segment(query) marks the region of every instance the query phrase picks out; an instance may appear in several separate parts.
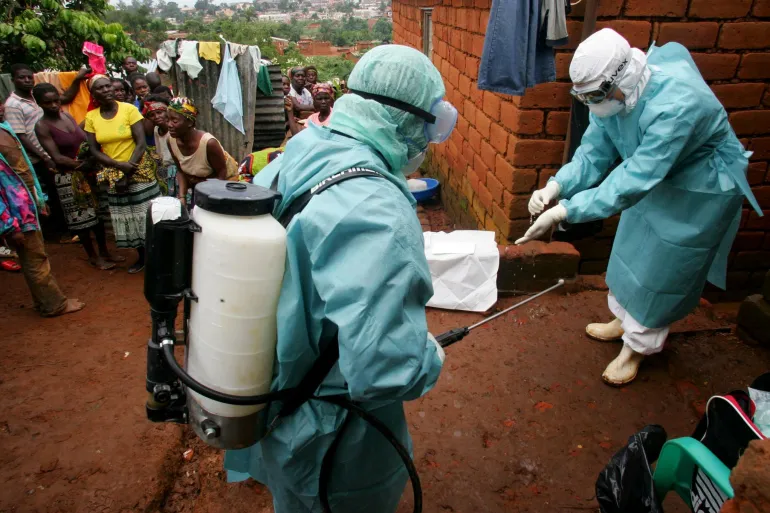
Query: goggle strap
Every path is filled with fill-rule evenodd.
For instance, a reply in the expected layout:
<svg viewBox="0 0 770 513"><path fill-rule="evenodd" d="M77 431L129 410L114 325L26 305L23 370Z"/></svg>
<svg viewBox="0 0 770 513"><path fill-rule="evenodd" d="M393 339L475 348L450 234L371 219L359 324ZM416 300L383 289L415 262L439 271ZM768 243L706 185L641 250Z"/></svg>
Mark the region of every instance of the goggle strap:
<svg viewBox="0 0 770 513"><path fill-rule="evenodd" d="M387 105L412 114L422 119L431 124L435 124L436 120L436 116L424 110L402 101L382 95L349 89L350 93L355 94L363 98L375 101L384 105Z"/></svg>

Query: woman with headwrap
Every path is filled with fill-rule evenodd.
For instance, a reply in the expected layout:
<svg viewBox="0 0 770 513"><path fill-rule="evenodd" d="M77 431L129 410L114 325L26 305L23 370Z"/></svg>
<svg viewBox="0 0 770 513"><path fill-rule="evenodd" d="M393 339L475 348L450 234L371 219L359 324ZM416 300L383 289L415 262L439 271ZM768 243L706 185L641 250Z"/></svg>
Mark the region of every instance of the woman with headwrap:
<svg viewBox="0 0 770 513"><path fill-rule="evenodd" d="M334 91L332 86L327 83L319 83L312 86L312 93L316 112L308 118L308 122L323 126L328 126L332 112L332 108L334 101Z"/></svg>
<svg viewBox="0 0 770 513"><path fill-rule="evenodd" d="M146 144L141 115L135 106L115 100L114 89L109 77L98 76L91 79L89 86L91 94L100 106L86 114L85 129L91 153L105 168L97 174L97 181L108 183L108 202L118 248L136 248L139 259L129 268L128 273L139 273L144 267L144 246L146 213L150 200L161 194L156 177L156 163L146 152Z"/></svg>
<svg viewBox="0 0 770 513"><path fill-rule="evenodd" d="M97 214L98 201L92 185L95 187L95 167L89 159L83 160L78 158L81 147L86 141L86 134L68 113L62 112L59 92L52 84L42 83L34 86L33 95L37 103L43 110L43 116L36 126L36 132L40 143L56 164L54 182L69 230L78 237L86 252L91 265L101 270L108 270L115 267L115 259L108 251L104 224ZM98 247L98 254L92 243L90 231L93 231Z"/></svg>
<svg viewBox="0 0 770 513"><path fill-rule="evenodd" d="M170 137L168 126L168 106L170 102L165 96L152 94L145 99L143 112L145 131L153 134L153 146L148 146L148 150L158 164L158 182L164 195L176 196L176 165L170 152L168 141Z"/></svg>
<svg viewBox="0 0 770 513"><path fill-rule="evenodd" d="M185 204L188 200L188 190L190 194L190 201L193 201L192 192L196 184L211 178L216 178L225 180L237 177L238 164L223 148L217 139L212 135L196 128L198 109L190 99L182 97L172 99L168 108L168 127L171 136L168 140L171 155L177 166L178 197Z"/></svg>

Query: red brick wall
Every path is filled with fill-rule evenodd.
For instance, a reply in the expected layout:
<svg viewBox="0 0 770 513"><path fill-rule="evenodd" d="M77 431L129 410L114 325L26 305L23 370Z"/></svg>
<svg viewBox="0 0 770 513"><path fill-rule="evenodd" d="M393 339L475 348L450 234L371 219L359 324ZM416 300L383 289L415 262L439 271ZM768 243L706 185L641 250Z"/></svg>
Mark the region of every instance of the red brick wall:
<svg viewBox="0 0 770 513"><path fill-rule="evenodd" d="M570 101L568 67L582 30L583 2L574 9L568 21L571 42L556 53L557 81L532 87L522 98L477 90L476 84L491 0L393 0L394 41L422 50L422 7L433 7L433 61L444 78L448 98L459 111L458 126L447 143L432 148L428 163L430 170L442 179L443 197L447 208L460 225L495 230L501 243L516 240L530 224L526 205L532 190L543 185L561 165ZM770 0L599 0L597 28L611 27L625 36L632 45L645 50L654 39L658 45L675 40L690 49L701 71L727 109L734 128L748 149L754 151L748 178L767 217L761 218L747 209L731 255L729 285L734 290L743 291L759 287L764 270L770 267L770 91ZM618 219L611 219L600 234L575 244L582 256L582 273L602 273L605 269Z"/></svg>

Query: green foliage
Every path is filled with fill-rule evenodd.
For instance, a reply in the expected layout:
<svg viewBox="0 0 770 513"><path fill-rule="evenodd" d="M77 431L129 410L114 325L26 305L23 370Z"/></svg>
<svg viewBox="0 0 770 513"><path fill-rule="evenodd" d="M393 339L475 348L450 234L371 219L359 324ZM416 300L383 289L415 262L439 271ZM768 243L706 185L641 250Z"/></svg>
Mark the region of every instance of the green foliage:
<svg viewBox="0 0 770 513"><path fill-rule="evenodd" d="M392 23L385 19L379 19L374 25L372 29L372 33L373 39L380 41L388 41L392 40Z"/></svg>
<svg viewBox="0 0 770 513"><path fill-rule="evenodd" d="M124 31L120 24L104 22L105 14L112 10L107 0L4 0L0 16L0 69L6 72L13 63L26 63L35 70L48 68L62 70L76 70L86 61L82 51L83 41L90 41L104 46L107 63L116 69L127 55L132 55L141 60L149 57L149 51L139 47Z"/></svg>
<svg viewBox="0 0 770 513"><path fill-rule="evenodd" d="M307 58L307 64L313 64L318 69L318 80L322 82L330 81L335 78L344 78L348 76L355 65L352 61L339 57L314 56Z"/></svg>
<svg viewBox="0 0 770 513"><path fill-rule="evenodd" d="M226 39L240 44L255 45L259 46L263 58L272 59L279 55L272 43L271 37L282 37L277 35L279 31L279 24L272 22L249 22L236 19L219 18L211 23L204 23L200 17L186 19L181 29L188 33L188 38L192 40L207 41L218 41L219 33Z"/></svg>
<svg viewBox="0 0 770 513"><path fill-rule="evenodd" d="M369 31L367 21L363 19L349 16L340 21L326 20L321 20L320 26L314 34L316 40L330 41L333 45L343 47L350 46L360 41L383 40L390 39L392 34L392 24L386 20L380 20L374 25L380 29Z"/></svg>
<svg viewBox="0 0 770 513"><path fill-rule="evenodd" d="M331 81L335 78L344 78L348 76L352 70L355 64L351 61L347 60L340 56L316 56L306 57L300 54L296 46L292 44L283 54L275 57L273 61L280 66L282 73L288 75L289 70L294 67L303 66L314 65L318 72L318 82L326 82Z"/></svg>
<svg viewBox="0 0 770 513"><path fill-rule="evenodd" d="M167 38L165 31L169 29L169 26L165 19L154 15L153 3L152 0L146 0L141 4L136 0L134 0L130 6L121 3L118 10L112 10L105 15L108 21L119 23L123 26L129 27L133 33L133 37L142 47L149 48L155 48ZM167 8L167 4L164 3L163 9Z"/></svg>

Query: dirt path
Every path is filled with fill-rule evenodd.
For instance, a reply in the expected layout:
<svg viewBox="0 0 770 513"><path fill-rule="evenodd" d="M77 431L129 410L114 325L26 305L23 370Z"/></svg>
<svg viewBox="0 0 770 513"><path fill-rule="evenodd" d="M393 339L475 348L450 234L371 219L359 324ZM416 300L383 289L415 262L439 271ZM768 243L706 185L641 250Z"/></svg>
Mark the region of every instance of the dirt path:
<svg viewBox="0 0 770 513"><path fill-rule="evenodd" d="M593 511L595 477L626 438L647 423L661 423L672 437L690 434L708 395L742 387L770 366L770 353L749 347L728 334L673 335L666 353L647 360L635 385L619 390L601 384L600 373L620 347L590 341L582 335L585 323L608 319L604 292L585 293L544 298L477 332L451 348L438 386L426 397L407 405L417 464L423 483L426 513ZM0 492L0 512L57 512L272 513L269 493L257 483L226 485L220 455L177 426L149 424L144 418L144 349L149 330L149 318L142 294L142 277L119 272L105 273L89 268L77 246L50 246L55 273L66 293L89 302L85 312L46 321L35 316L21 275L0 274L0 327L0 480L6 484ZM430 311L428 324L435 333L479 320L477 315ZM679 326L679 330L715 325L700 313ZM189 462L182 459L183 450L191 447L195 453ZM666 513L684 511L675 504ZM400 509L409 512L408 501Z"/></svg>

